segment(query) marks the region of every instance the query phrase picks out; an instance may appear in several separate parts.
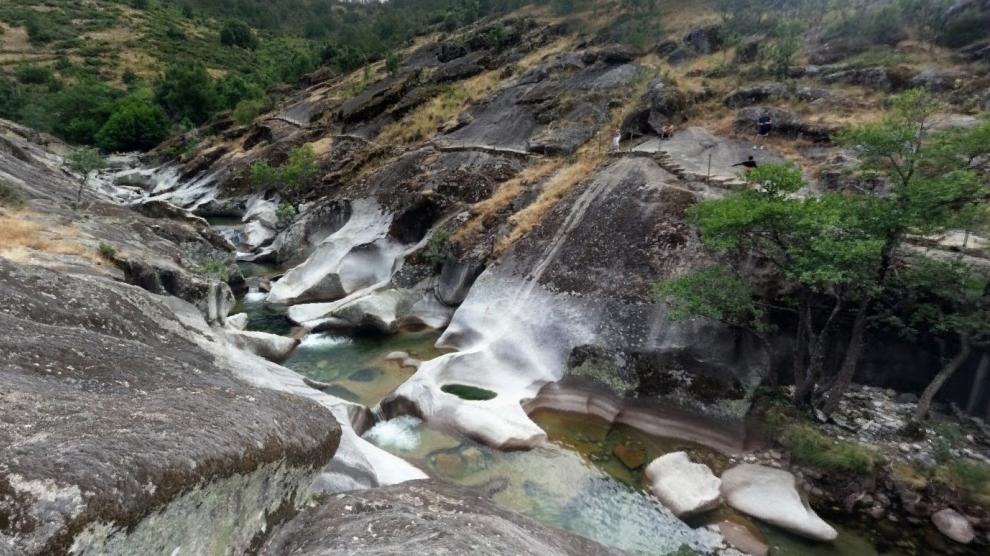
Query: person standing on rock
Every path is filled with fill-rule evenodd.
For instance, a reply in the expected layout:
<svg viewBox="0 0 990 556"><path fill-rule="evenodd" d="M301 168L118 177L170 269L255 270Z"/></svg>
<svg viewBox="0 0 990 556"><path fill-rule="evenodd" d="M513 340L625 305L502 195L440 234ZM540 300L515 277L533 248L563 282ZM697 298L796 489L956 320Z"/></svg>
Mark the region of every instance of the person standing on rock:
<svg viewBox="0 0 990 556"><path fill-rule="evenodd" d="M757 133L758 141L761 143L759 147L762 151L765 147L762 143L769 135L772 130L772 119L768 114L764 114L759 119L757 125ZM755 145L753 149L757 148Z"/></svg>
<svg viewBox="0 0 990 556"><path fill-rule="evenodd" d="M617 128L613 136L612 141L612 149L615 151L619 150L621 138L622 137L621 128Z"/></svg>
<svg viewBox="0 0 990 556"><path fill-rule="evenodd" d="M733 165L733 167L743 167L744 171L747 175L759 166L758 165L753 156L750 156L744 161Z"/></svg>

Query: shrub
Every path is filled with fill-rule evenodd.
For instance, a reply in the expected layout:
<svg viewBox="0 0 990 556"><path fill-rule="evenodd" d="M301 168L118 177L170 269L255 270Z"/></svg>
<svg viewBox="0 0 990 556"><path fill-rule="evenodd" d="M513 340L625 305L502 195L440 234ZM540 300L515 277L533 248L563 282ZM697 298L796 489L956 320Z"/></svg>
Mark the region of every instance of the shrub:
<svg viewBox="0 0 990 556"><path fill-rule="evenodd" d="M280 229L284 229L289 226L296 215L297 211L293 205L286 203L281 203L276 209L275 213L277 221L277 227Z"/></svg>
<svg viewBox="0 0 990 556"><path fill-rule="evenodd" d="M202 124L214 113L219 103L215 85L205 66L199 62L184 62L170 65L163 76L155 83L155 99L168 113L172 118L179 121L187 119L194 124Z"/></svg>
<svg viewBox="0 0 990 556"><path fill-rule="evenodd" d="M780 440L791 452L793 458L797 461L824 469L860 473L871 473L879 462L879 454L871 448L855 442L836 440L823 434L808 424L798 423L786 427Z"/></svg>
<svg viewBox="0 0 990 556"><path fill-rule="evenodd" d="M227 109L235 108L241 101L257 99L264 97L264 91L257 85L249 81L239 74L233 73L229 73L216 83L216 90L220 106Z"/></svg>
<svg viewBox="0 0 990 556"><path fill-rule="evenodd" d="M18 81L24 84L38 84L36 85L46 84L54 80L54 76L52 71L49 67L32 64L18 65L15 71L15 75Z"/></svg>
<svg viewBox="0 0 990 556"><path fill-rule="evenodd" d="M149 94L135 93L120 101L114 111L98 132L95 138L98 145L105 150L112 151L149 150L163 141L169 135L169 125L167 117L162 109L152 101Z"/></svg>
<svg viewBox="0 0 990 556"><path fill-rule="evenodd" d="M234 20L225 23L220 33L220 43L225 46L234 46L252 50L258 47L258 41L253 31L244 21Z"/></svg>
<svg viewBox="0 0 990 556"><path fill-rule="evenodd" d="M104 242L100 242L97 251L100 257L108 261L114 261L116 257L117 253L116 249L112 246Z"/></svg>
<svg viewBox="0 0 990 556"><path fill-rule="evenodd" d="M106 164L100 153L96 149L87 147L80 147L73 150L66 159L66 164L71 170L84 176L88 175L92 171L104 168Z"/></svg>
<svg viewBox="0 0 990 556"><path fill-rule="evenodd" d="M43 103L45 121L43 127L64 139L77 144L94 144L96 135L113 112L121 92L96 81L84 80L52 95Z"/></svg>
<svg viewBox="0 0 990 556"><path fill-rule="evenodd" d="M26 204L26 200L20 190L16 188L11 184L0 179L0 206L12 209L17 209L21 208Z"/></svg>
<svg viewBox="0 0 990 556"><path fill-rule="evenodd" d="M423 258L430 264L434 266L438 266L443 263L451 257L450 238L450 233L448 230L441 228L432 235L423 254Z"/></svg>
<svg viewBox="0 0 990 556"><path fill-rule="evenodd" d="M990 33L987 29L987 19L971 10L954 18L945 25L938 34L938 43L951 48L959 48L968 45L989 35Z"/></svg>
<svg viewBox="0 0 990 556"><path fill-rule="evenodd" d="M299 190L310 184L320 169L315 159L315 154L311 145L306 144L292 150L287 161L279 167L273 167L265 161L256 161L251 167L251 174L252 182L261 186L281 185L290 191Z"/></svg>
<svg viewBox="0 0 990 556"><path fill-rule="evenodd" d="M257 118L264 108L265 102L261 100L252 99L250 100L243 100L236 105L232 113L233 120L239 125L249 125Z"/></svg>

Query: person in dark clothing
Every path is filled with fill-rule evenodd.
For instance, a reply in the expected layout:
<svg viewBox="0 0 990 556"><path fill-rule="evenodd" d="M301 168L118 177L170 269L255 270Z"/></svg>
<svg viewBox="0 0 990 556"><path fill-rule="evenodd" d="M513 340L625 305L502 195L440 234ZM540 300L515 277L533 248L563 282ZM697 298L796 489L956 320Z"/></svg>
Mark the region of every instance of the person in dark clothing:
<svg viewBox="0 0 990 556"><path fill-rule="evenodd" d="M757 128L757 134L762 137L767 137L770 133L772 129L772 118L768 115L764 115L759 118Z"/></svg>
<svg viewBox="0 0 990 556"><path fill-rule="evenodd" d="M747 160L733 165L733 167L743 167L745 172L748 174L754 169L758 167L758 164L755 160L753 156L749 156Z"/></svg>

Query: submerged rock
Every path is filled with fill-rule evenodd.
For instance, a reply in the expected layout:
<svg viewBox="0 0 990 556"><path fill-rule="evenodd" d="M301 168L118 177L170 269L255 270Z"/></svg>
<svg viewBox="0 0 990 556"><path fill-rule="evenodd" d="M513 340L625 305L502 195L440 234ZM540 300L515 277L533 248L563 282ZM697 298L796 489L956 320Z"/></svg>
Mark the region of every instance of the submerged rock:
<svg viewBox="0 0 990 556"><path fill-rule="evenodd" d="M645 473L652 486L652 491L657 498L678 517L682 517L714 509L721 503L720 485L722 481L715 476L707 465L691 462L687 454L681 451L666 454L650 463Z"/></svg>
<svg viewBox="0 0 990 556"><path fill-rule="evenodd" d="M302 512L273 534L259 553L264 556L289 554L302 555L356 554L507 554L539 556L621 554L570 532L549 528L530 519L502 508L473 491L431 481L338 495L326 498Z"/></svg>
<svg viewBox="0 0 990 556"><path fill-rule="evenodd" d="M834 541L839 533L818 516L801 497L798 491L795 477L789 472L753 464L741 464L726 471L721 478L721 491L728 505L741 512L796 534L818 541Z"/></svg>

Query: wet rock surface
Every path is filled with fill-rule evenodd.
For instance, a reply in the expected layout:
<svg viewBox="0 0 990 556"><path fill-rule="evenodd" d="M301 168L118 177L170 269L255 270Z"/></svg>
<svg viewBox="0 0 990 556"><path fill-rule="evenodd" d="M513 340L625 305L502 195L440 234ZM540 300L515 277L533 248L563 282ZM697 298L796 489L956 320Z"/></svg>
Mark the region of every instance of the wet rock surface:
<svg viewBox="0 0 990 556"><path fill-rule="evenodd" d="M420 553L426 546L431 554L513 554L541 556L554 555L619 554L614 551L571 533L548 528L520 515L504 510L475 492L432 481L419 482L368 491L330 496L304 511L275 533L259 553L272 556L290 553L302 555L331 554L387 554Z"/></svg>

